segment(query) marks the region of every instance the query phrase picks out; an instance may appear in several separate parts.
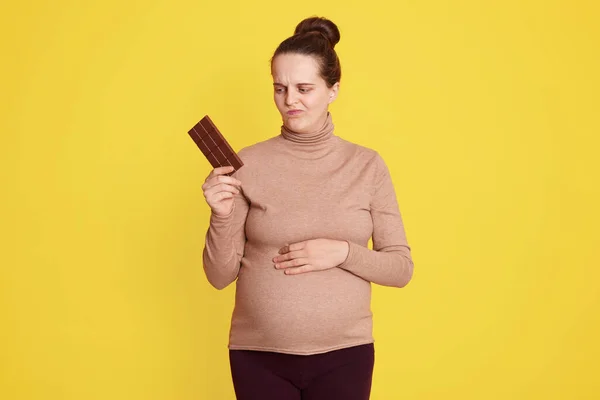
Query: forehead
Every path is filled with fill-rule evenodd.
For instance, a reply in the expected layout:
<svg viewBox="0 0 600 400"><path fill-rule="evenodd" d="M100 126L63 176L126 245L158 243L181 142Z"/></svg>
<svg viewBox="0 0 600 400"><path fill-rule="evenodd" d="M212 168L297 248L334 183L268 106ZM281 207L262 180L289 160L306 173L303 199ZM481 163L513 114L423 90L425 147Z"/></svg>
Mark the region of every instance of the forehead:
<svg viewBox="0 0 600 400"><path fill-rule="evenodd" d="M271 71L274 81L281 83L289 83L293 84L299 82L308 82L319 83L316 81L321 80L319 74L319 67L317 62L314 57L298 54L280 54L274 58Z"/></svg>

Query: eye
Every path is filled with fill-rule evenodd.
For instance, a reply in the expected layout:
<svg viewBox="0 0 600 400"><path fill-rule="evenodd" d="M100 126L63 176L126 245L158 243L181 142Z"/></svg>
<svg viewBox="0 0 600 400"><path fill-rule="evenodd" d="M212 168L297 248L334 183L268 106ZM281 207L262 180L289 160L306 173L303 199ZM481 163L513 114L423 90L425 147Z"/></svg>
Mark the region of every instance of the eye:
<svg viewBox="0 0 600 400"><path fill-rule="evenodd" d="M310 91L310 89L308 88L299 88L299 91L302 93L306 93Z"/></svg>

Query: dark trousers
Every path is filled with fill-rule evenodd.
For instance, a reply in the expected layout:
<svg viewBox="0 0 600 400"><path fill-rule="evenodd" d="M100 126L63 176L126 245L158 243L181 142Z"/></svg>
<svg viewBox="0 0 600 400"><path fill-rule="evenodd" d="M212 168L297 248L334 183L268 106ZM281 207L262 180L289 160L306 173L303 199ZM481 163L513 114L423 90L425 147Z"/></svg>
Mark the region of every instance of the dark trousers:
<svg viewBox="0 0 600 400"><path fill-rule="evenodd" d="M234 388L237 400L368 400L370 396L375 354L373 344L367 344L313 355L294 355L271 352L240 350L229 350L230 364Z"/></svg>

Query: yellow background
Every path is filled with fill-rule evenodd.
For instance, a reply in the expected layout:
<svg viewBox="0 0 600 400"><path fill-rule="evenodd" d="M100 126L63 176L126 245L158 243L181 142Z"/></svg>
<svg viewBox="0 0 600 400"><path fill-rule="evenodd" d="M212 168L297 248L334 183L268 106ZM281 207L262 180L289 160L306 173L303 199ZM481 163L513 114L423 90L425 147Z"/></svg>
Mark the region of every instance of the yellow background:
<svg viewBox="0 0 600 400"><path fill-rule="evenodd" d="M226 348L234 286L216 292L205 280L200 256L209 214L200 187L210 168L186 131L208 113L237 149L278 134L280 120L273 102L268 60L277 45L302 18L316 14L328 17L338 24L343 38L337 48L344 68L340 96L332 108L337 135L378 150L390 165L416 266L414 279L405 289L375 288L373 301L377 355L372 399L600 399L599 180L599 14L595 1L335 1L307 0L300 2L114 1L30 1L1 6L1 144L0 399L144 399L233 399Z"/></svg>

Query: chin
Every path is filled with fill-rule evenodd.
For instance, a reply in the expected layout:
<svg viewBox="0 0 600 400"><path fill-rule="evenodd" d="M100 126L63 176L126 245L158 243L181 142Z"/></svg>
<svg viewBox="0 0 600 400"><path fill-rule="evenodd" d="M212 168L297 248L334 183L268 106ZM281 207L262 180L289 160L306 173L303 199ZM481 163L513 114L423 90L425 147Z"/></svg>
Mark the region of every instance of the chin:
<svg viewBox="0 0 600 400"><path fill-rule="evenodd" d="M303 133L306 127L306 123L300 119L294 118L288 118L285 123L291 130L301 133Z"/></svg>

